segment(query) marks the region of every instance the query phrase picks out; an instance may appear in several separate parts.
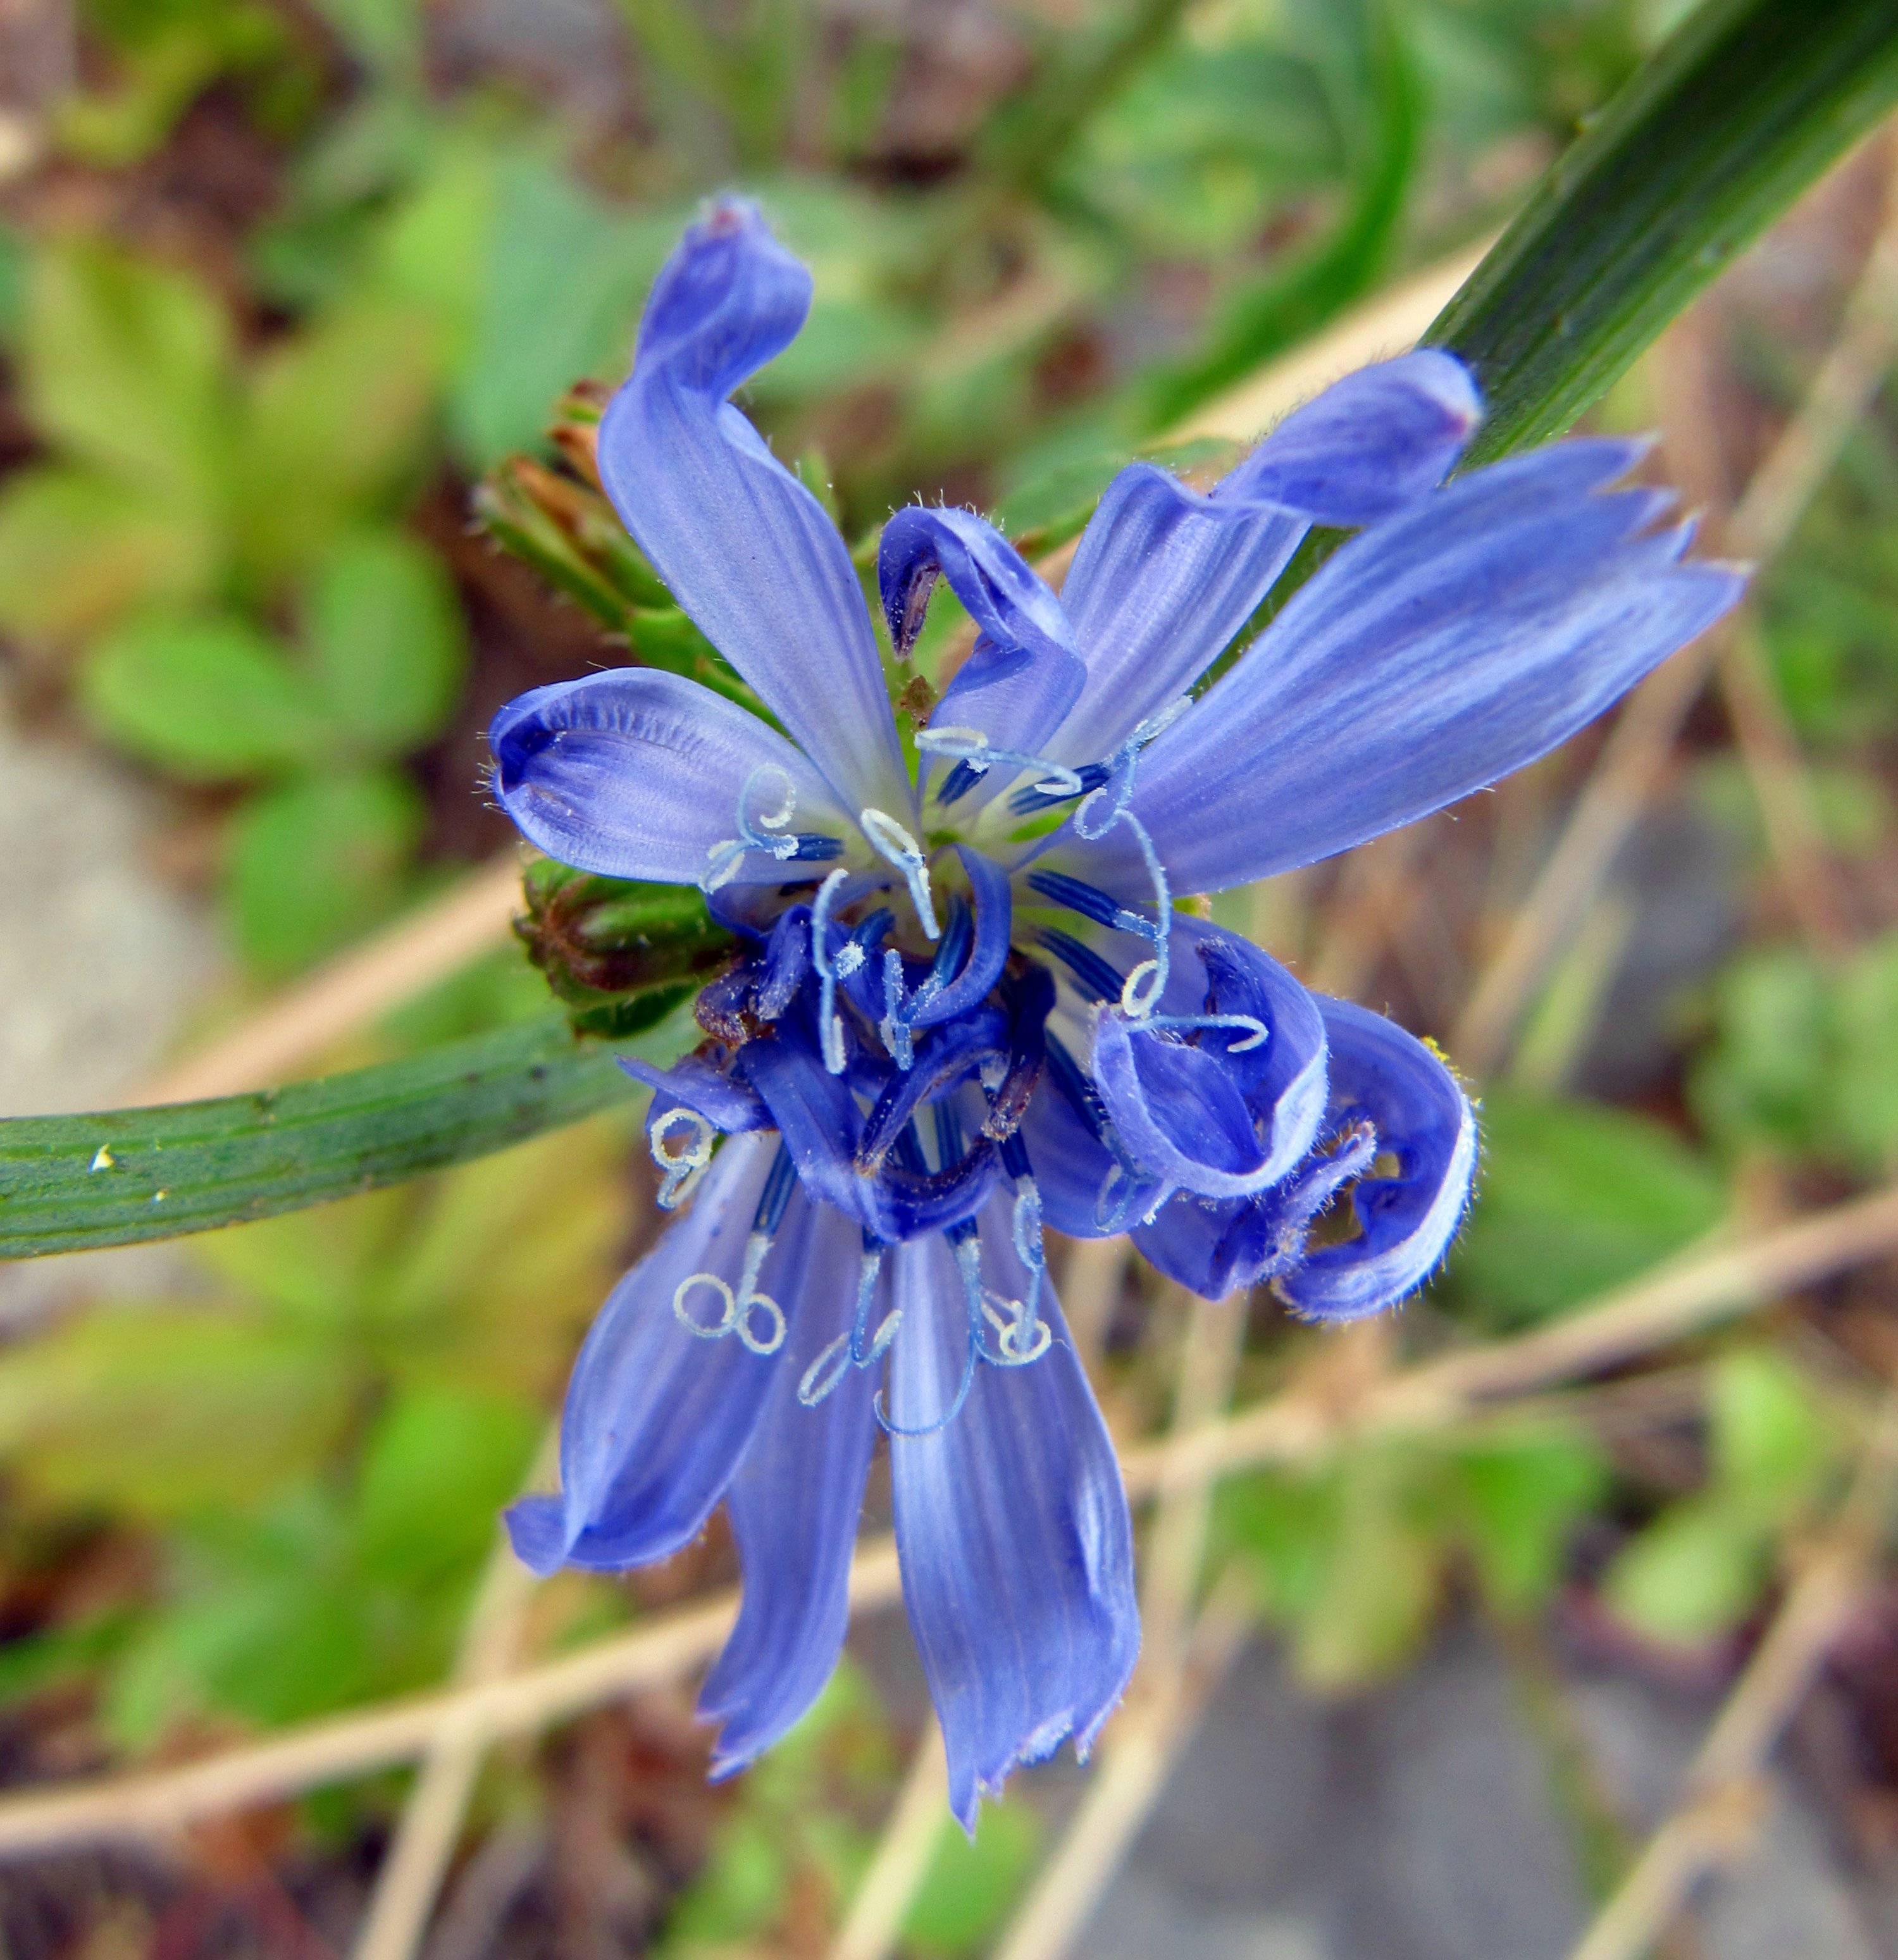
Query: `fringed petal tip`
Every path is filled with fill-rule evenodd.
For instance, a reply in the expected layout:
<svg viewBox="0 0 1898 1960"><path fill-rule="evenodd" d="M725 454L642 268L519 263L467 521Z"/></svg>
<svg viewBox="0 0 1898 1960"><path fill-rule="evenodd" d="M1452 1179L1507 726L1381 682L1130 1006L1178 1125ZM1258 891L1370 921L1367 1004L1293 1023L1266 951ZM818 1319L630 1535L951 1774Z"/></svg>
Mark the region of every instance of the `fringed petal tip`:
<svg viewBox="0 0 1898 1960"><path fill-rule="evenodd" d="M1477 1156L1477 1128L1474 1109L1452 1071L1431 1048L1385 1018L1350 1004L1321 997L1331 1054L1331 1121L1339 1125L1367 1120L1376 1131L1378 1150L1398 1160L1394 1175L1363 1176L1352 1189L1350 1201L1357 1236L1315 1251L1274 1284L1288 1308L1302 1319L1337 1322L1361 1319L1390 1309L1415 1293L1442 1262L1467 1211Z"/></svg>
<svg viewBox="0 0 1898 1960"><path fill-rule="evenodd" d="M1130 1522L1113 1449L1048 1287L1043 1287L1040 1308L1054 1340L1040 1360L1018 1367L979 1366L957 1418L926 1433L899 1435L892 1443L892 1487L905 1606L944 1733L952 1812L972 1831L981 1795L995 1793L1016 1765L1041 1759L1070 1736L1090 1739L1123 1693L1139 1648ZM904 1317L890 1367L892 1415L904 1424L926 1422L949 1406L965 1364L968 1328L960 1271L939 1239L898 1248L893 1295ZM1006 1206L993 1200L981 1220L981 1286L1003 1299L1024 1297L1028 1278L1013 1247Z"/></svg>

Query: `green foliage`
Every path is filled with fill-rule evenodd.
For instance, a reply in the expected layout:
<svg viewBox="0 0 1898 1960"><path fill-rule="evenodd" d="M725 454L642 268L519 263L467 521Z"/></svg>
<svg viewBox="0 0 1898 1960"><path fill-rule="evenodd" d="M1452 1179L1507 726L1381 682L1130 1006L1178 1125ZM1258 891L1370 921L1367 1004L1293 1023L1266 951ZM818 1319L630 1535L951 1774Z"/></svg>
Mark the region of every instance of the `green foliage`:
<svg viewBox="0 0 1898 1960"><path fill-rule="evenodd" d="M1726 1208L1721 1179L1676 1134L1652 1119L1590 1102L1500 1087L1484 1093L1480 1115L1484 1150L1477 1198L1437 1292L1451 1306L1494 1328L1515 1327L1558 1312L1650 1268L1717 1225Z"/></svg>
<svg viewBox="0 0 1898 1960"><path fill-rule="evenodd" d="M245 81L262 120L278 125L298 119L310 105L317 82L281 14L259 0L88 0L81 10L88 27L113 52L116 70L106 88L78 94L62 105L58 126L62 148L87 162L109 165L135 164L162 145L191 101L212 82L228 75Z"/></svg>
<svg viewBox="0 0 1898 1960"><path fill-rule="evenodd" d="M1607 1465L1586 1434L1556 1422L1521 1420L1426 1441L1377 1440L1349 1446L1319 1467L1254 1474L1221 1487L1215 1511L1219 1542L1251 1561L1267 1612L1287 1630L1300 1677L1319 1688L1345 1689L1388 1673L1410 1659L1429 1631L1451 1564L1467 1561L1489 1605L1509 1616L1528 1614L1544 1603L1559 1578L1567 1535L1603 1494Z"/></svg>
<svg viewBox="0 0 1898 1960"><path fill-rule="evenodd" d="M1349 188L1345 208L1329 237L1226 298L1202 349L1189 362L1152 374L1143 385L1138 418L1144 426L1163 428L1260 363L1305 336L1369 288L1388 263L1419 158L1423 109L1403 13L1387 0L1362 0L1340 13L1349 21L1351 45L1327 63L1337 147Z"/></svg>
<svg viewBox="0 0 1898 1960"><path fill-rule="evenodd" d="M436 736L444 726L459 694L466 663L465 632L453 587L440 561L400 532L371 532L345 539L315 571L307 595L305 624L313 678L339 737L369 758L399 754Z"/></svg>
<svg viewBox="0 0 1898 1960"><path fill-rule="evenodd" d="M326 745L324 708L316 689L264 636L239 618L210 615L192 619L145 614L101 638L93 648L83 676L84 700L99 727L126 747L182 778L199 781L243 781L314 762Z"/></svg>
<svg viewBox="0 0 1898 1960"><path fill-rule="evenodd" d="M1783 1157L1815 1157L1871 1173L1889 1168L1898 1149L1898 935L1888 935L1861 948L1836 970L1828 970L1795 948L1767 948L1744 953L1722 974L1713 993L1712 1038L1697 1058L1690 1085L1696 1110L1712 1134L1730 1150L1760 1149Z"/></svg>
<svg viewBox="0 0 1898 1960"><path fill-rule="evenodd" d="M269 790L248 802L229 835L226 883L239 950L254 970L280 975L306 965L398 908L427 819L419 794L408 778L390 770L370 770L300 778Z"/></svg>
<svg viewBox="0 0 1898 1960"><path fill-rule="evenodd" d="M1680 1644L1702 1641L1737 1625L1757 1605L1775 1570L1778 1545L1811 1513L1839 1465L1842 1446L1835 1420L1792 1364L1767 1350L1741 1348L1725 1355L1712 1372L1709 1396L1710 1474L1705 1487L1667 1507L1623 1548L1604 1577L1604 1596L1626 1620L1655 1639Z"/></svg>

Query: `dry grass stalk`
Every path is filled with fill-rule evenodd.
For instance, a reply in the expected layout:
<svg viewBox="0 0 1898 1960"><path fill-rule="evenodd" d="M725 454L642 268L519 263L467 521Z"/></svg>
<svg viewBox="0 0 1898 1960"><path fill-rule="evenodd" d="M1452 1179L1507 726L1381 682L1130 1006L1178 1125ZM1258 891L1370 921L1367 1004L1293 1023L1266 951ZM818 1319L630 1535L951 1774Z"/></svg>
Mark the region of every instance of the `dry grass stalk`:
<svg viewBox="0 0 1898 1960"><path fill-rule="evenodd" d="M486 1753L486 1745L477 1738L442 1737L432 1743L421 1763L378 1873L375 1888L352 1949L352 1960L408 1960L421 1946ZM514 1668L536 1580L517 1559L503 1532L491 1554L466 1622L451 1679L463 1686L498 1680ZM536 1488L552 1474L558 1459L558 1427L543 1442L528 1481Z"/></svg>
<svg viewBox="0 0 1898 1960"><path fill-rule="evenodd" d="M1156 1801L1212 1696L1237 1659L1256 1622L1251 1583L1234 1571L1216 1585L1186 1643L1181 1664L1166 1670L1165 1680L1139 1684L1114 1725L1070 1829L996 1949L994 1960L1060 1960L1083 1929Z"/></svg>

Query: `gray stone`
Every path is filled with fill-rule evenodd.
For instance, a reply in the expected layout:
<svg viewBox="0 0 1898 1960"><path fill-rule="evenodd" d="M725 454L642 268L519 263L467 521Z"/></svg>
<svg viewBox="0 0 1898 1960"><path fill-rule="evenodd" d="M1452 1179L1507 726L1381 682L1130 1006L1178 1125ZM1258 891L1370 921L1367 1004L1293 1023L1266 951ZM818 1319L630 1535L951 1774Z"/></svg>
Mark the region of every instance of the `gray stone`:
<svg viewBox="0 0 1898 1960"><path fill-rule="evenodd" d="M1213 1960L1561 1960L1586 1922L1586 1908L1538 1750L1518 1720L1506 1669L1495 1650L1467 1628L1454 1631L1407 1677L1350 1701L1322 1704L1300 1691L1269 1650L1249 1654L1209 1712L1156 1813L1081 1944L1092 1960L1131 1960L1159 1952Z"/></svg>

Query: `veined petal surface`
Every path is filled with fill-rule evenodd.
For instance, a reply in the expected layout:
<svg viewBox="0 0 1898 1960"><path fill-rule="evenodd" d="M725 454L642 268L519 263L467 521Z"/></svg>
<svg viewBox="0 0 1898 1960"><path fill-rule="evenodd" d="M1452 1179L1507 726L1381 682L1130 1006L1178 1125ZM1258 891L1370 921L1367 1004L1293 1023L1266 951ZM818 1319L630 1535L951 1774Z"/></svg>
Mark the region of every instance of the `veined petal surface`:
<svg viewBox="0 0 1898 1960"><path fill-rule="evenodd" d="M800 1401L799 1384L833 1340L849 1335L857 1297L861 1233L843 1214L796 1195L790 1203L810 1218L801 1238L802 1259L777 1297L790 1325L768 1402L726 1501L744 1576L739 1619L704 1683L698 1704L701 1717L723 1724L713 1762L715 1776L739 1770L792 1726L821 1693L835 1666L848 1624L847 1584L876 1429L871 1405L877 1371L851 1368L815 1408ZM870 1323L873 1334L889 1309L888 1275L879 1279Z"/></svg>
<svg viewBox="0 0 1898 1960"><path fill-rule="evenodd" d="M1721 616L1743 589L1741 573L1717 564L1680 562L1690 530L1647 530L1665 502L1658 492L1603 489L1639 453L1628 444L1569 442L1477 472L1366 532L1337 552L1219 682L1143 757L1133 804L1179 890L1215 891L1331 855L1441 807L1539 757L1593 719L1655 666Z"/></svg>
<svg viewBox="0 0 1898 1960"><path fill-rule="evenodd" d="M599 428L601 479L622 519L687 613L756 692L854 811L870 806L899 813L908 790L867 609L845 545L819 501L777 461L749 422L725 397L793 339L809 310L811 278L747 202L725 199L691 230L655 283L641 326L633 374L609 405Z"/></svg>
<svg viewBox="0 0 1898 1960"><path fill-rule="evenodd" d="M496 716L489 731L497 799L525 836L560 862L607 876L692 884L706 876L714 848L737 836L739 802L749 792L754 813L775 816L788 797L791 808L784 829L842 835L846 824L826 782L793 746L755 716L689 679L657 670L626 667L539 688L510 701ZM781 879L783 865L767 851L749 851L739 861L736 879Z"/></svg>
<svg viewBox="0 0 1898 1960"><path fill-rule="evenodd" d="M906 1609L945 1735L952 1811L972 1833L980 1795L995 1791L1016 1765L1044 1758L1070 1736L1083 1753L1123 1691L1138 1651L1138 1623L1128 1511L1112 1446L1050 1290L1044 1287L1041 1309L1053 1330L1053 1345L1039 1360L1017 1368L981 1365L961 1413L930 1435L893 1437L891 1454L896 1530ZM967 1333L960 1274L948 1244L930 1237L896 1249L895 1301L905 1316L891 1356L891 1415L898 1424L926 1425L951 1406L964 1366ZM1006 1206L997 1201L984 1211L980 1238L985 1283L1019 1298L1028 1281L1010 1242Z"/></svg>
<svg viewBox="0 0 1898 1960"><path fill-rule="evenodd" d="M682 1324L674 1308L676 1290L695 1273L710 1272L735 1287L755 1208L779 1144L774 1135L733 1138L714 1160L690 1208L616 1286L591 1328L575 1365L562 1414L560 1495L524 1498L507 1513L516 1554L543 1577L565 1564L612 1570L665 1557L689 1542L702 1527L736 1470L764 1409L774 1377L774 1359L751 1352L736 1338L702 1339ZM797 1267L800 1246L787 1233L766 1261L759 1285L767 1293ZM686 1304L709 1319L710 1289L699 1287Z"/></svg>
<svg viewBox="0 0 1898 1960"><path fill-rule="evenodd" d="M1460 361L1425 349L1347 376L1282 422L1210 495L1199 494L1154 465L1134 463L1114 480L1083 539L1062 593L1088 671L1085 689L1049 752L1070 763L1105 759L1139 723L1189 687L1238 633L1314 523L1358 526L1384 517L1439 483L1467 440L1480 412L1474 387Z"/></svg>

